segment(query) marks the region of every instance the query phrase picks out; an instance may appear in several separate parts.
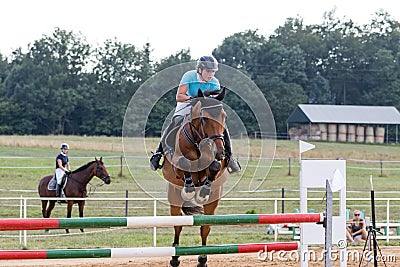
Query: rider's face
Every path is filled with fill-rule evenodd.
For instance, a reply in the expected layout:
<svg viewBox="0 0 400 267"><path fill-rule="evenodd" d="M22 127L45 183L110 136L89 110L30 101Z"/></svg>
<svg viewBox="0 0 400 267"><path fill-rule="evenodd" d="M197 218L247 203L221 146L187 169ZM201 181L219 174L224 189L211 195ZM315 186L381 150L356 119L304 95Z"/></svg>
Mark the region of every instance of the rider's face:
<svg viewBox="0 0 400 267"><path fill-rule="evenodd" d="M68 149L62 149L63 153L66 154L68 153Z"/></svg>
<svg viewBox="0 0 400 267"><path fill-rule="evenodd" d="M201 76L204 81L208 82L214 77L215 73L215 71L214 70L202 69L201 72Z"/></svg>

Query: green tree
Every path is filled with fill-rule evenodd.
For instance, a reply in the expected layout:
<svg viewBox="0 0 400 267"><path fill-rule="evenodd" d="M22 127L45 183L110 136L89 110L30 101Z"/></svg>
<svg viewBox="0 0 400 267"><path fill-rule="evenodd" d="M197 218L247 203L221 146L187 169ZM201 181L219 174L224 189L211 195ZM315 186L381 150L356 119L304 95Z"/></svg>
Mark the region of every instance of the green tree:
<svg viewBox="0 0 400 267"><path fill-rule="evenodd" d="M80 76L88 61L88 57L90 53L90 46L85 42L81 36L56 28L51 36L45 36L41 39L34 42L28 53L25 54L18 50L14 52L14 58L11 64L11 70L6 82L7 96L9 97L22 108L21 116L17 118L20 122L18 131L34 134L68 134L65 130L67 125L71 120L71 115L80 99L80 96L76 89L82 82Z"/></svg>
<svg viewBox="0 0 400 267"><path fill-rule="evenodd" d="M106 41L103 46L96 50L96 63L93 69L93 75L96 81L93 86L89 91L93 91L97 97L91 98L91 102L89 108L90 117L81 118L81 130L86 133L120 136L122 132L122 125L126 109L130 99L138 87L153 74L153 67L150 58L150 45L147 43L143 50L139 50L133 45L122 43L115 39Z"/></svg>
<svg viewBox="0 0 400 267"><path fill-rule="evenodd" d="M257 33L257 31L247 30L248 31L236 33L231 36L225 38L222 44L213 50L213 55L222 63L237 69L241 70L246 73L251 73L255 65L256 56L261 46L265 44L266 40L265 38Z"/></svg>
<svg viewBox="0 0 400 267"><path fill-rule="evenodd" d="M155 63L155 72L158 72L163 70L169 67L180 64L192 61L192 58L190 54L190 50L188 49L182 49L176 53L160 60L160 62Z"/></svg>

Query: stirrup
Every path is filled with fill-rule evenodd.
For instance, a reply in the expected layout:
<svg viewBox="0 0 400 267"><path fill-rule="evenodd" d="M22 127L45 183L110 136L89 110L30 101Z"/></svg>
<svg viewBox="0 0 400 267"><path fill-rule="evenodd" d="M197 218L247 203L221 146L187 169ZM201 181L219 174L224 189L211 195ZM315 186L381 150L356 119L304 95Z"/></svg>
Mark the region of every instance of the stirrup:
<svg viewBox="0 0 400 267"><path fill-rule="evenodd" d="M160 152L156 152L154 153L152 152L153 154L150 159L150 168L154 171L155 171L162 168L163 164L161 166L159 163L163 155L164 154Z"/></svg>
<svg viewBox="0 0 400 267"><path fill-rule="evenodd" d="M232 173L236 173L241 171L241 166L237 159L233 157L230 157L229 161L227 165L228 172L232 174Z"/></svg>

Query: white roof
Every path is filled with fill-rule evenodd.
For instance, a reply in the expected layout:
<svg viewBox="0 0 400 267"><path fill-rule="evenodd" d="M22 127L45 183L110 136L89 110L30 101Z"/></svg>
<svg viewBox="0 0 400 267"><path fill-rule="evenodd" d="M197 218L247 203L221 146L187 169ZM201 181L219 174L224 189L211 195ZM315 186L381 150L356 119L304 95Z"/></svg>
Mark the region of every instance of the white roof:
<svg viewBox="0 0 400 267"><path fill-rule="evenodd" d="M400 124L400 113L394 106L364 106L342 105L325 105L299 104L298 106L289 117L287 121L289 123L304 123L308 122L315 123L326 123L371 124Z"/></svg>

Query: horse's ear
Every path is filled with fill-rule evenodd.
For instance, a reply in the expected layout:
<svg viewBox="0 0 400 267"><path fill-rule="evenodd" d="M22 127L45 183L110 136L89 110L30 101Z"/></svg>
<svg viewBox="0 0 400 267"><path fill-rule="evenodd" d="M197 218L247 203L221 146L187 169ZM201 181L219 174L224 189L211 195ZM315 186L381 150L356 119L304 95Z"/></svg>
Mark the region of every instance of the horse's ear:
<svg viewBox="0 0 400 267"><path fill-rule="evenodd" d="M222 86L221 85L221 89L222 89L220 93L214 98L217 100L222 101L225 96L226 91L226 87Z"/></svg>
<svg viewBox="0 0 400 267"><path fill-rule="evenodd" d="M200 117L201 102L199 100L192 109L192 119L195 119Z"/></svg>
<svg viewBox="0 0 400 267"><path fill-rule="evenodd" d="M99 161L102 161L102 156L101 156Z"/></svg>
<svg viewBox="0 0 400 267"><path fill-rule="evenodd" d="M98 157L95 157L95 161L98 161L97 158Z"/></svg>
<svg viewBox="0 0 400 267"><path fill-rule="evenodd" d="M203 93L201 89L198 89L198 92L197 97L204 97Z"/></svg>

